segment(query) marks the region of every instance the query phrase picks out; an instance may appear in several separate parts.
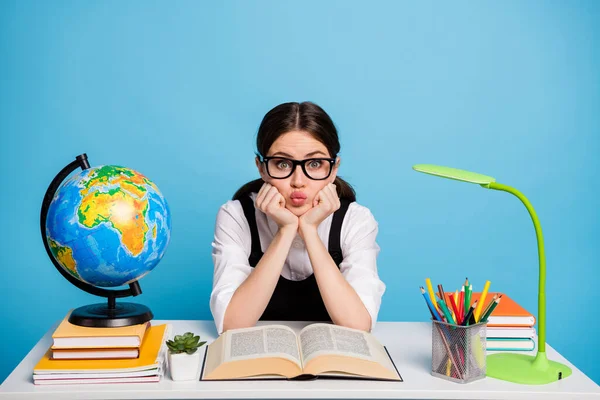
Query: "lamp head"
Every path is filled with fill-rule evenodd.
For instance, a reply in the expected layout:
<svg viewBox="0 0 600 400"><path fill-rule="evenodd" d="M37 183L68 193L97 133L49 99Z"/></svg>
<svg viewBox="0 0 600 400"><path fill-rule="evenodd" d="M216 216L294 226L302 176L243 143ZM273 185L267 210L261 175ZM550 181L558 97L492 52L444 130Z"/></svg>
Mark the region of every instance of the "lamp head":
<svg viewBox="0 0 600 400"><path fill-rule="evenodd" d="M446 178L460 181L478 184L485 188L489 188L489 184L495 182L495 178L472 172L448 167L426 164L418 164L413 166L414 170L432 175Z"/></svg>

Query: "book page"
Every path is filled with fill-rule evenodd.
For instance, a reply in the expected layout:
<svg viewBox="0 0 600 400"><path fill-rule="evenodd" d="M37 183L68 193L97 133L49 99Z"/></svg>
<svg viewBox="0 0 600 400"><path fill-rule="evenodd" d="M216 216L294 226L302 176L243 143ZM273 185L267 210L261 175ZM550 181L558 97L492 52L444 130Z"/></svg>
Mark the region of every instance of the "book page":
<svg viewBox="0 0 600 400"><path fill-rule="evenodd" d="M225 346L224 362L262 358L267 358L278 357L287 359L293 362L299 366L301 365L298 342L297 336L291 328L283 325L268 325L268 326L238 329L231 331L226 335Z"/></svg>
<svg viewBox="0 0 600 400"><path fill-rule="evenodd" d="M319 323L310 325L301 330L299 335L301 352L304 366L314 358L323 355L329 355L346 356L376 362L386 366L391 365L389 358L383 347L372 334L355 329L347 328L330 324L323 324Z"/></svg>

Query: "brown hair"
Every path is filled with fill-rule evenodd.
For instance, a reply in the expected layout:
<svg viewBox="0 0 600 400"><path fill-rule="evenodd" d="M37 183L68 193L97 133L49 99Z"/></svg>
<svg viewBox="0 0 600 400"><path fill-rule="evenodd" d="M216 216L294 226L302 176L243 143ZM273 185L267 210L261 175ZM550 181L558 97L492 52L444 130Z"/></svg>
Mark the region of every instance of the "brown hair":
<svg viewBox="0 0 600 400"><path fill-rule="evenodd" d="M337 130L329 115L319 106L311 102L291 102L278 105L269 111L264 117L258 130L257 139L257 147L258 155L264 157L274 142L282 135L288 132L296 130L305 131L326 146L332 158L336 157L340 150L340 145ZM351 185L337 176L334 182L339 197L352 201L356 201L356 194ZM235 200L253 192L258 192L264 182L260 178L244 184L234 195L233 199Z"/></svg>

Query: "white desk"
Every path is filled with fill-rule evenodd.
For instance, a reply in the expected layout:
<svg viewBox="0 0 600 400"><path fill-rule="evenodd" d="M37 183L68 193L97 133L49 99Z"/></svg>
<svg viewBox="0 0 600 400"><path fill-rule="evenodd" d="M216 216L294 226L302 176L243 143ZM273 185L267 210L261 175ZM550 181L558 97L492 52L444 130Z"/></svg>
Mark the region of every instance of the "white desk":
<svg viewBox="0 0 600 400"><path fill-rule="evenodd" d="M345 380L218 382L171 382L168 372L159 383L77 385L53 386L35 386L32 381L32 372L35 365L51 344L52 327L11 374L0 387L0 399L135 399L248 398L266 399L271 398L382 398L417 399L528 399L558 400L573 399L600 399L600 387L549 346L546 346L548 358L569 365L573 370L572 376L560 381L546 385L537 386L519 385L490 378L486 378L467 384L458 384L434 377L430 374L431 368L431 323L413 322L378 322L373 333L386 346L405 382L386 382ZM165 321L155 320L153 324L172 323L174 335L190 331L200 334L203 339L210 342L217 337L213 321ZM300 328L305 323L291 323Z"/></svg>

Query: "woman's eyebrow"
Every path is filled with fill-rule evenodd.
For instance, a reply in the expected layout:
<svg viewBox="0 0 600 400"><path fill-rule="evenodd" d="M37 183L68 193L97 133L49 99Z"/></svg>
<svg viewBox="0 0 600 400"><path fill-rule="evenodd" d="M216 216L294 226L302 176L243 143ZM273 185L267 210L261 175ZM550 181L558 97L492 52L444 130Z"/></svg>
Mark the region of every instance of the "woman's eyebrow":
<svg viewBox="0 0 600 400"><path fill-rule="evenodd" d="M315 152L311 152L305 155L306 158L319 154L321 154L325 156L327 156L324 152L320 151L313 151Z"/></svg>
<svg viewBox="0 0 600 400"><path fill-rule="evenodd" d="M287 153L279 151L279 152L274 153L272 156L281 156L294 159L293 158L293 156ZM323 154L321 155L327 156L324 152L320 151L314 151L305 155L305 159L306 158L319 154Z"/></svg>
<svg viewBox="0 0 600 400"><path fill-rule="evenodd" d="M277 152L275 153L270 157L277 156L281 156L291 158L292 158L294 157L289 154L284 152L279 151L281 152Z"/></svg>

